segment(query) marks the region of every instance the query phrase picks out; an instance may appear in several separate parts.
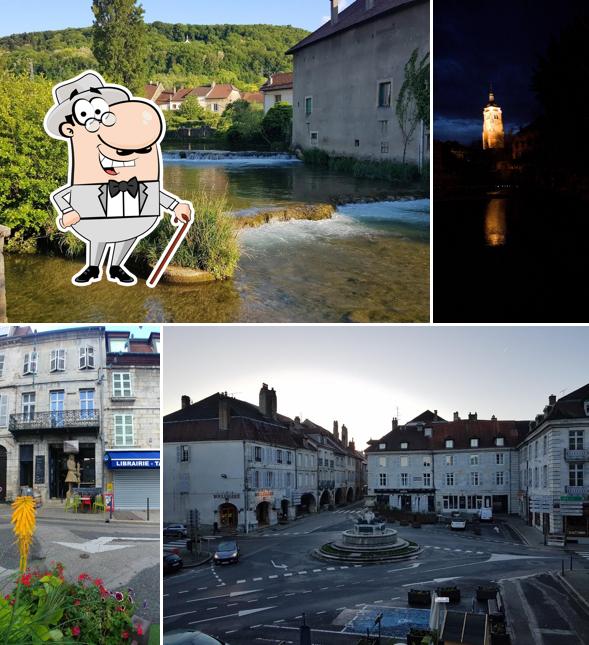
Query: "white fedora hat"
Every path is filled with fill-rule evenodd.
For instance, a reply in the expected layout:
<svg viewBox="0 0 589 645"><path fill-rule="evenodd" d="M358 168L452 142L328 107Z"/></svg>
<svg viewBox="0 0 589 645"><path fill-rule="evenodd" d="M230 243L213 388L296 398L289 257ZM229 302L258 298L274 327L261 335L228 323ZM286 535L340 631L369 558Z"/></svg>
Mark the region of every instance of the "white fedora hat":
<svg viewBox="0 0 589 645"><path fill-rule="evenodd" d="M72 113L74 101L80 98L90 99L99 96L109 105L131 100L131 94L123 87L114 85L106 86L101 76L93 71L87 71L78 76L53 87L54 105L47 114L44 122L47 133L56 138L63 138L60 132L60 125L66 121L66 117Z"/></svg>

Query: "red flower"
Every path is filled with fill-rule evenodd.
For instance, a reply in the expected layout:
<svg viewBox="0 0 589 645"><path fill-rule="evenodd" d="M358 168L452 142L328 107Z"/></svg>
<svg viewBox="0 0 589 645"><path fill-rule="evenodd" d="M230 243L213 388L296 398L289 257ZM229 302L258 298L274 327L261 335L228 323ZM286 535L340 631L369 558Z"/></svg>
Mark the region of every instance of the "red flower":
<svg viewBox="0 0 589 645"><path fill-rule="evenodd" d="M79 626L75 625L77 626L75 626L71 628L71 632L73 636L79 636L81 631Z"/></svg>
<svg viewBox="0 0 589 645"><path fill-rule="evenodd" d="M78 599L77 598L74 602L75 607L76 606L79 606L81 603L82 602Z"/></svg>
<svg viewBox="0 0 589 645"><path fill-rule="evenodd" d="M29 573L25 574L21 577L21 583L25 586L29 588L31 584L32 574Z"/></svg>
<svg viewBox="0 0 589 645"><path fill-rule="evenodd" d="M82 581L90 579L90 576L86 573L81 573L78 577L78 581L82 582Z"/></svg>
<svg viewBox="0 0 589 645"><path fill-rule="evenodd" d="M119 605L115 607L117 612L121 612L124 611L124 607Z"/></svg>
<svg viewBox="0 0 589 645"><path fill-rule="evenodd" d="M102 587L103 585L103 580L97 578L94 580L94 584L98 587Z"/></svg>
<svg viewBox="0 0 589 645"><path fill-rule="evenodd" d="M142 636L144 632L141 624L138 624L136 629L137 635Z"/></svg>
<svg viewBox="0 0 589 645"><path fill-rule="evenodd" d="M121 634L121 636L123 640L127 640L129 637L129 632L127 631L123 631Z"/></svg>

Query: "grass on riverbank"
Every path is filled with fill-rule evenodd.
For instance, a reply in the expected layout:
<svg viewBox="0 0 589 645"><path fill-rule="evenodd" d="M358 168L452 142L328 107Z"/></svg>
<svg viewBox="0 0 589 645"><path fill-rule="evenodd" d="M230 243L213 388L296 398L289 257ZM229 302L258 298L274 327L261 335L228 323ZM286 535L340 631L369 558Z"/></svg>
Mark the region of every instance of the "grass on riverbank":
<svg viewBox="0 0 589 645"><path fill-rule="evenodd" d="M416 183L425 180L419 173L418 168L415 164L403 164L398 162L362 160L341 156L330 156L326 151L319 149L304 150L303 157L304 162L310 165L327 167L333 170L350 174L358 178L379 179L386 180L396 184Z"/></svg>

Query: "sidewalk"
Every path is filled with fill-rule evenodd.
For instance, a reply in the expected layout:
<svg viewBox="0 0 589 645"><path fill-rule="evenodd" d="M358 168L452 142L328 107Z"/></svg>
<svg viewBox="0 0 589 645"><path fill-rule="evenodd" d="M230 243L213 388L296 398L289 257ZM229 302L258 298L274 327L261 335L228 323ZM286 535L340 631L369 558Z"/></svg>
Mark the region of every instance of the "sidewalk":
<svg viewBox="0 0 589 645"><path fill-rule="evenodd" d="M512 530L515 535L521 539L523 544L536 547L540 546L544 546L544 536L542 532L533 527L528 525L523 519L518 516L508 516L502 520L507 527Z"/></svg>
<svg viewBox="0 0 589 645"><path fill-rule="evenodd" d="M585 610L589 612L589 569L583 570L575 570L571 571L565 569L564 576L562 573L558 573L557 575L564 585L570 592L573 597L583 606Z"/></svg>
<svg viewBox="0 0 589 645"><path fill-rule="evenodd" d="M146 524L150 526L159 527L160 521L160 510L150 510L148 522L146 511L136 510L116 510L113 514L111 521L108 512L93 513L80 511L76 513L69 511L66 512L62 506L42 506L37 512L37 516L38 520L56 520L63 521L64 519L71 520L79 519L81 521L97 523L104 523L108 520L114 523Z"/></svg>

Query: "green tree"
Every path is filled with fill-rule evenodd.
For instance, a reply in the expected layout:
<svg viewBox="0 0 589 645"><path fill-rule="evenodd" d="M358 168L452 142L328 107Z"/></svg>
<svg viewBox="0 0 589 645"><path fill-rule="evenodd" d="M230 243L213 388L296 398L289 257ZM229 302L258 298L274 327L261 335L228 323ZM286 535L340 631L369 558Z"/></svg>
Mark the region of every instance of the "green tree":
<svg viewBox="0 0 589 645"><path fill-rule="evenodd" d="M405 163L407 147L412 138L419 123L423 122L425 126L429 126L429 115L430 93L429 83L430 69L428 52L418 61L419 51L415 48L404 68L405 76L396 102L396 112L403 139L403 163Z"/></svg>
<svg viewBox="0 0 589 645"><path fill-rule="evenodd" d="M13 234L9 241L9 248L18 248L22 250L34 250L36 238L52 230L55 216L49 197L51 192L66 182L68 165L66 144L52 139L44 132L43 121L45 114L53 103L51 91L52 83L40 78L30 79L26 76L19 76L0 71L0 223L13 228Z"/></svg>
<svg viewBox="0 0 589 645"><path fill-rule="evenodd" d="M137 5L135 0L93 0L92 10L95 17L93 33L93 53L98 63L99 69L109 81L122 84L135 92L139 92L145 83L147 72L146 64L147 50L146 28L143 19L144 10L141 5Z"/></svg>
<svg viewBox="0 0 589 645"><path fill-rule="evenodd" d="M286 103L278 103L269 110L264 117L262 123L262 131L267 140L272 144L277 144L283 147L289 147L291 142L292 132L293 111L292 106Z"/></svg>
<svg viewBox="0 0 589 645"><path fill-rule="evenodd" d="M259 109L254 109L250 103L244 100L238 100L229 105L224 112L221 118L220 125L220 129L226 132L227 141L233 146L238 147L246 145L259 143L263 136L262 129L263 111Z"/></svg>

